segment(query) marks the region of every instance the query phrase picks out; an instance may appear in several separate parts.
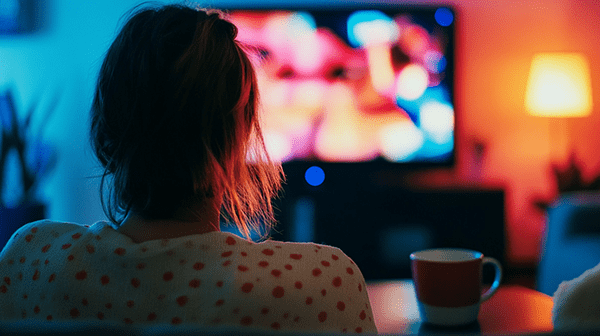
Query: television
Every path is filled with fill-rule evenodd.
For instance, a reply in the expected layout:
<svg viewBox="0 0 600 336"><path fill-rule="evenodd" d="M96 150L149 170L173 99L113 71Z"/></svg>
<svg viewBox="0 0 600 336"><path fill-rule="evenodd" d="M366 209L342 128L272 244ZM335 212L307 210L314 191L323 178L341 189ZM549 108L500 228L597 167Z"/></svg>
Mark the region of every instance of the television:
<svg viewBox="0 0 600 336"><path fill-rule="evenodd" d="M408 249L428 248L438 240L428 231L448 218L448 210L438 205L447 201L444 196L420 195L403 189L390 180L415 169L451 167L455 161L456 117L454 81L456 12L446 5L414 5L335 2L321 5L290 6L266 4L223 8L238 28L237 39L245 44L257 67L261 107L261 123L267 149L273 159L282 163L286 178L282 197L276 200L277 227L269 233L276 240L323 243L341 248L363 269L367 278L401 277L409 275L404 253L400 262L385 261L385 246L403 246Z"/></svg>
<svg viewBox="0 0 600 336"><path fill-rule="evenodd" d="M455 12L448 6L422 6L390 4L336 4L290 7L278 6L226 8L230 19L238 28L238 39L246 45L257 65L261 105L261 122L267 150L273 159L283 163L284 170L295 171L294 167L301 167L299 174L314 165L336 171L386 169L401 169L407 167L451 166L454 162L455 146L454 47Z"/></svg>

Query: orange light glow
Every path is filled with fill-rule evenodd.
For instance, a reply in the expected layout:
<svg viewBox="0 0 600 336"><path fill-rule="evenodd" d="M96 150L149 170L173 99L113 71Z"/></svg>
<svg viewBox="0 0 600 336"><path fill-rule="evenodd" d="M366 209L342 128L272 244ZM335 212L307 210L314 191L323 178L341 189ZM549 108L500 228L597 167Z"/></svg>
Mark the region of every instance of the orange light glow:
<svg viewBox="0 0 600 336"><path fill-rule="evenodd" d="M588 62L584 55L576 53L543 53L535 56L532 62L526 93L525 104L528 113L535 116L550 117L585 117L592 113L592 96L590 70Z"/></svg>

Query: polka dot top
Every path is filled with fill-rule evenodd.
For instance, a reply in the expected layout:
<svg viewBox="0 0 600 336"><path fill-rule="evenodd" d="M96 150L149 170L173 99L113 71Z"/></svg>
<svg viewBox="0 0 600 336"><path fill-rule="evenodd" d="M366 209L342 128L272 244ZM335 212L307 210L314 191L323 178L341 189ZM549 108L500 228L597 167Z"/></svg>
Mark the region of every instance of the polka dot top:
<svg viewBox="0 0 600 336"><path fill-rule="evenodd" d="M136 243L116 230L110 223L102 221L91 226L47 221L39 221L20 227L0 254L0 319L38 319L50 321L77 320L103 320L128 324L197 324L211 326L233 326L288 331L316 331L362 333L377 333L363 276L353 261L337 248L310 243L288 243L273 241L254 243L229 233L217 232Z"/></svg>

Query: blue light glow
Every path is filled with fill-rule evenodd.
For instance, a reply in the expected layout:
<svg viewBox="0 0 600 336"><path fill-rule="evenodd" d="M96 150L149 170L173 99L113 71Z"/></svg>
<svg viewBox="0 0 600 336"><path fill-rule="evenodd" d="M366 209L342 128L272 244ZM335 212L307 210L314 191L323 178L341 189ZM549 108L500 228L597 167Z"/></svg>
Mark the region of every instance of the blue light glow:
<svg viewBox="0 0 600 336"><path fill-rule="evenodd" d="M425 53L424 59L425 63L428 70L434 73L441 73L445 71L447 66L447 61L445 57L441 52L437 51L429 51Z"/></svg>
<svg viewBox="0 0 600 336"><path fill-rule="evenodd" d="M396 39L398 34L397 27L392 19L382 12L375 10L367 10L363 11L357 11L351 14L348 19L347 23L348 41L355 47L359 47L369 43L375 43L384 41L388 41Z"/></svg>
<svg viewBox="0 0 600 336"><path fill-rule="evenodd" d="M454 19L454 15L453 15L452 11L447 8L440 8L436 10L435 14L435 18L438 24L445 27L451 25Z"/></svg>
<svg viewBox="0 0 600 336"><path fill-rule="evenodd" d="M314 186L318 186L322 184L324 182L325 176L323 169L317 166L313 166L309 168L308 168L305 173L305 179L309 185Z"/></svg>

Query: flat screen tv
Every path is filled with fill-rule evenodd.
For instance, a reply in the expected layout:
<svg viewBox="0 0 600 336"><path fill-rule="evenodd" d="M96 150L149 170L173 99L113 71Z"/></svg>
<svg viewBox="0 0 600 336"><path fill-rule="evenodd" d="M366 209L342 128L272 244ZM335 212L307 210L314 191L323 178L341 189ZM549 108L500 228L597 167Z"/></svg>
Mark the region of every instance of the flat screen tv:
<svg viewBox="0 0 600 336"><path fill-rule="evenodd" d="M289 7L236 7L224 8L238 28L238 39L247 45L257 64L261 99L262 127L268 151L272 158L283 163L284 170L294 166L309 167L316 164L337 170L448 166L454 164L455 144L454 59L455 11L445 6L416 6L372 4L330 4L321 6Z"/></svg>

